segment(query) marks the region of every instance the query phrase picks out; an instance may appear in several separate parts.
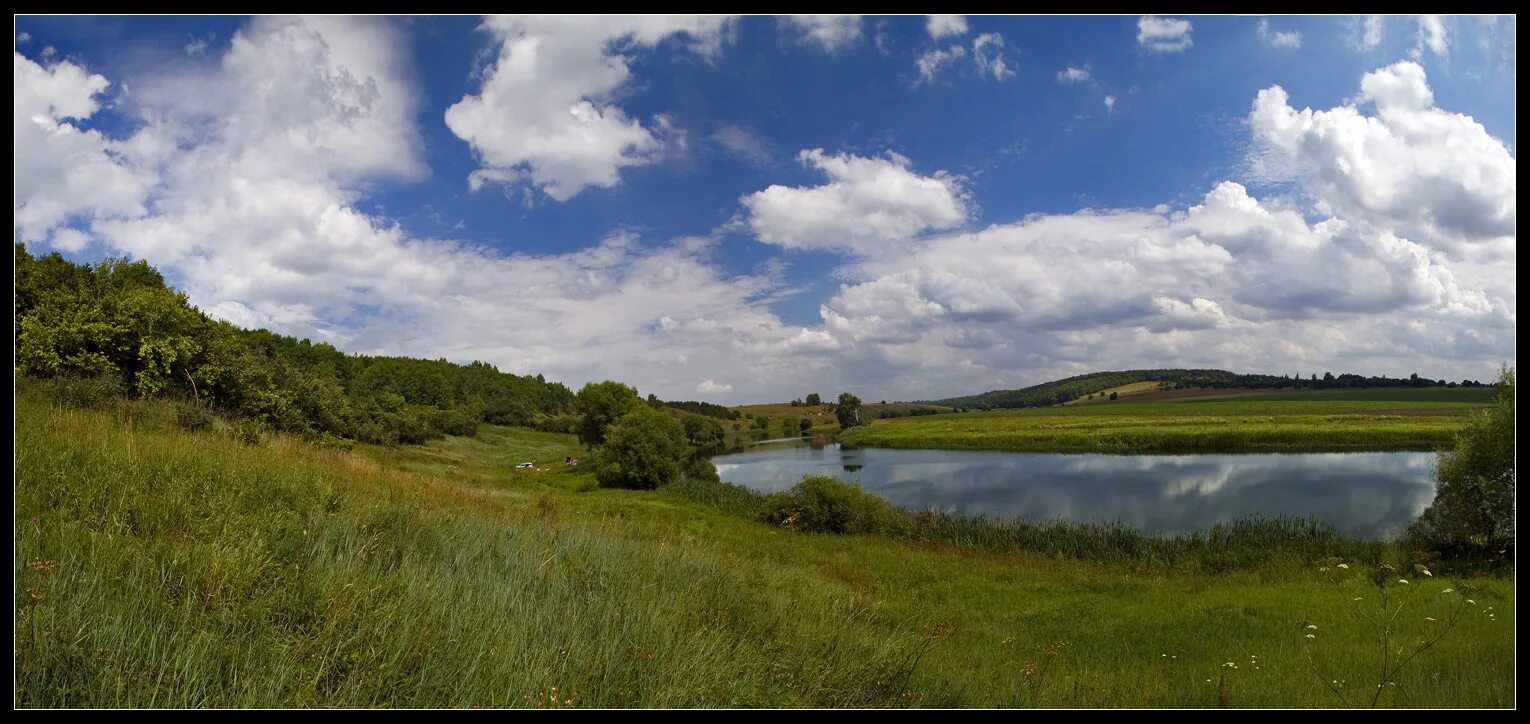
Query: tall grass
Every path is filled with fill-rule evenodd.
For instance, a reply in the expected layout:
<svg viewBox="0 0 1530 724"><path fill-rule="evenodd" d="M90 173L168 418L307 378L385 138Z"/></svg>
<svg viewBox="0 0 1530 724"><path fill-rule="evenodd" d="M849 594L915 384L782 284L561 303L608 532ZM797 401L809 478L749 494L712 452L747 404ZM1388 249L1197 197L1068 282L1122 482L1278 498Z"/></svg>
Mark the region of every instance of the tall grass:
<svg viewBox="0 0 1530 724"><path fill-rule="evenodd" d="M173 412L132 402L136 415L102 414L22 400L16 463L16 705L24 707L393 706L522 706L546 703L553 688L583 706L689 706L710 705L877 706L894 703L911 654L922 642L917 632L854 627L855 612L833 597L805 595L782 601L747 583L751 572L730 569L676 541L633 541L595 524L561 522L558 503L545 498L514 504L500 496L378 467L356 456L276 439L264 447L143 422Z"/></svg>
<svg viewBox="0 0 1530 724"><path fill-rule="evenodd" d="M656 493L583 488L588 475L574 470L512 471L511 460L561 456L573 439L505 428L417 447L335 450L268 434L245 442L215 424L196 433L182 430L174 405L111 400L93 410L61 406L27 388L17 398L14 568L15 705L20 707L117 706L1094 706L1330 706L1335 698L1314 681L1291 623L1300 618L1321 625L1324 671L1356 682L1374 664L1375 637L1345 623L1345 603L1312 569L1269 564L1223 572L1080 560L1065 550L1042 556L1014 546L985 522L928 520L920 525L942 537L924 541L865 535L806 535L752 522L749 491L719 486L703 506L674 488ZM1402 673L1385 705L1474 707L1514 705L1513 574L1474 579L1483 613L1462 622L1452 637ZM1435 611L1436 590L1452 582L1433 579L1398 630L1411 637ZM1259 661L1216 685L1226 661Z"/></svg>

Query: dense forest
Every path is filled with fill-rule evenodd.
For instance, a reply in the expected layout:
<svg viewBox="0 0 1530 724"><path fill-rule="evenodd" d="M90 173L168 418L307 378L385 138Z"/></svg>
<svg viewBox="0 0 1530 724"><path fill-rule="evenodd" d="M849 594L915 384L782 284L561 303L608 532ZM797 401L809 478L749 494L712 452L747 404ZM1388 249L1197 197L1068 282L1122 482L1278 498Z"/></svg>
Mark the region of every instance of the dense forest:
<svg viewBox="0 0 1530 724"><path fill-rule="evenodd" d="M975 395L930 401L934 404L963 408L1018 408L1047 406L1059 404L1115 387L1146 381L1163 383L1165 389L1279 389L1284 388L1315 389L1364 388L1372 387L1489 386L1473 380L1465 380L1459 383L1421 378L1415 374L1408 378L1326 373L1320 377L1314 373L1309 377L1235 373L1217 369L1155 369L1090 373L1014 390L997 390Z"/></svg>
<svg viewBox="0 0 1530 724"><path fill-rule="evenodd" d="M575 396L566 386L542 378L504 373L487 363L456 364L447 361L345 354L332 346L258 330L245 330L203 314L146 262L106 261L92 265L76 265L55 253L35 258L22 244L14 245L15 279L14 350L18 373L112 394L169 397L277 429L320 439L351 440L389 444L421 442L448 434L473 435L479 422L560 429L571 424Z"/></svg>

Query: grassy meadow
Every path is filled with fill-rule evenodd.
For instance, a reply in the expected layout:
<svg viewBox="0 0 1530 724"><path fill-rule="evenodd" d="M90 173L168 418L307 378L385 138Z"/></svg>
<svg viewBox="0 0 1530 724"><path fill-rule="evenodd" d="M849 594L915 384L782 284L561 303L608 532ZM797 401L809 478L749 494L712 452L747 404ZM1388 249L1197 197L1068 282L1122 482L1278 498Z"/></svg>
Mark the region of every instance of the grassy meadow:
<svg viewBox="0 0 1530 724"><path fill-rule="evenodd" d="M94 410L63 406L22 384L17 391L15 471L15 707L530 707L727 706L1316 707L1370 704L1380 655L1362 617L1377 591L1355 581L1333 584L1311 550L1213 574L1200 567L1139 560L1097 561L1020 546L996 548L949 542L799 533L731 514L725 487L712 503L683 492L598 489L588 472L561 466L579 447L572 436L484 425L475 438L449 437L420 446L325 448L278 435L250 436L217 422L192 432L170 403L116 401ZM1394 643L1411 645L1455 619L1453 630L1382 689L1381 706L1506 707L1515 705L1513 573L1449 574L1442 569L1412 580ZM1347 559L1357 573L1392 547L1376 543ZM872 432L941 417L874 424ZM1027 420L1026 416L988 413L984 421ZM509 469L528 459L539 469Z"/></svg>
<svg viewBox="0 0 1530 724"><path fill-rule="evenodd" d="M1162 392L1141 387L1112 401L1098 398L1055 407L970 412L876 421L843 435L843 442L867 447L1109 453L1246 452L1385 450L1432 450L1449 443L1470 412L1492 402L1492 389L1452 388L1395 388L1307 391L1271 391L1189 390Z"/></svg>

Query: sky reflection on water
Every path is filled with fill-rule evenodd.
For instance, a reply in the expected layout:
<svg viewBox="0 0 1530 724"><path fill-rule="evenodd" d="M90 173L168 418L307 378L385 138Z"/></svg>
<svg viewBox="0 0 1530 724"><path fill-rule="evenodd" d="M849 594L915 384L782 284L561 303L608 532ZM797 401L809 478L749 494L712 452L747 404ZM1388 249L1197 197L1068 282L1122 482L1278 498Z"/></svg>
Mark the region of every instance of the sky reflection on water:
<svg viewBox="0 0 1530 724"><path fill-rule="evenodd" d="M1250 515L1315 516L1350 534L1372 537L1395 536L1433 500L1431 475L1433 453L1403 452L1220 455L1135 456L872 449L842 450L837 444L816 448L800 442L771 444L713 458L723 480L768 492L787 489L808 474L831 475L856 482L907 509L934 509L1036 520L1118 521L1150 533L1186 532Z"/></svg>

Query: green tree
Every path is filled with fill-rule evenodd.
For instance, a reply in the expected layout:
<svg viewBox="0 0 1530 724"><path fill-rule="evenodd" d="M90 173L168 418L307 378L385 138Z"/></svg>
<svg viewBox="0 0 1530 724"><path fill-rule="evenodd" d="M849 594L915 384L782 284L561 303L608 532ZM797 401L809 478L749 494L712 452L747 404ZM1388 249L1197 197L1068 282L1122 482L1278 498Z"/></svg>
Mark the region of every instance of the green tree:
<svg viewBox="0 0 1530 724"><path fill-rule="evenodd" d="M754 427L759 430L765 431L769 429L769 424L770 422L768 417L764 415L759 415L755 417L754 423Z"/></svg>
<svg viewBox="0 0 1530 724"><path fill-rule="evenodd" d="M1114 401L1118 399L1118 392L1112 391L1109 396L1109 400Z"/></svg>
<svg viewBox="0 0 1530 724"><path fill-rule="evenodd" d="M821 398L819 394L815 392L807 395L804 401L805 405L814 406L822 404Z"/></svg>
<svg viewBox="0 0 1530 724"><path fill-rule="evenodd" d="M1415 543L1435 550L1466 549L1497 549L1514 545L1515 453L1515 371L1507 367L1500 373L1496 403L1488 410L1476 412L1458 433L1452 450L1441 452L1435 469L1436 495L1432 503L1409 528L1407 537Z"/></svg>
<svg viewBox="0 0 1530 724"><path fill-rule="evenodd" d="M687 443L699 450L710 450L722 445L725 433L721 424L715 419L699 415L688 415L682 419L682 425Z"/></svg>
<svg viewBox="0 0 1530 724"><path fill-rule="evenodd" d="M802 436L807 436L810 432L813 425L810 419L802 418L799 422L799 434Z"/></svg>
<svg viewBox="0 0 1530 724"><path fill-rule="evenodd" d="M848 429L862 424L861 419L861 411L862 403L860 399L851 393L845 392L839 396L838 403L835 407L835 414L842 429Z"/></svg>
<svg viewBox="0 0 1530 724"><path fill-rule="evenodd" d="M621 418L640 406L645 407L635 388L615 381L608 380L598 383L587 383L575 396L575 407L580 416L577 432L580 442L588 447L599 447L605 443L607 428Z"/></svg>
<svg viewBox="0 0 1530 724"><path fill-rule="evenodd" d="M604 429L604 445L600 451L596 474L600 486L642 489L653 489L675 480L686 457L687 448L682 424L666 414L643 405L638 405Z"/></svg>

